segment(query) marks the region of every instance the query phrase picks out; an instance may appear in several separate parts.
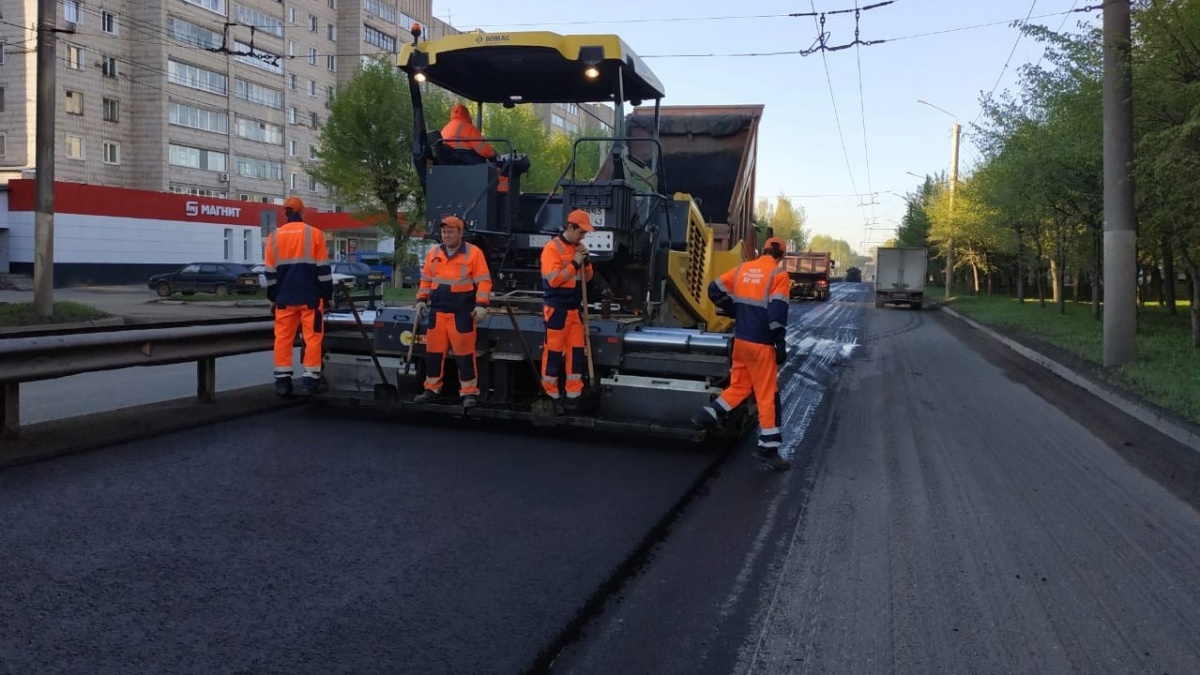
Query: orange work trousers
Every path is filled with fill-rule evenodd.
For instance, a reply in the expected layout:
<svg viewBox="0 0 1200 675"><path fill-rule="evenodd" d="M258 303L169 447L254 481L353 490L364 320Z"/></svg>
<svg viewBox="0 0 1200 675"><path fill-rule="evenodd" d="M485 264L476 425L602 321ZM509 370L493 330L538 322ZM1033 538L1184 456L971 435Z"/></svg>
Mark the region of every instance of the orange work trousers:
<svg viewBox="0 0 1200 675"><path fill-rule="evenodd" d="M317 310L301 305L295 306L277 307L274 314L274 367L275 377L293 377L293 358L295 337L298 330L302 330L304 343L302 364L307 377L317 377L321 374L323 353L323 324L322 331L315 330L314 324Z"/></svg>
<svg viewBox="0 0 1200 675"><path fill-rule="evenodd" d="M778 383L778 371L774 346L756 343L734 338L730 385L723 390L715 402L725 413L730 412L753 394L757 404L760 427L759 447L779 447L782 443L780 424L780 407Z"/></svg>
<svg viewBox="0 0 1200 675"><path fill-rule="evenodd" d="M445 361L450 354L454 357L458 370L460 395L478 395L480 391L476 371L476 343L477 335L473 318L469 312L456 313L444 312L432 313L426 337L426 376L424 388L429 391L440 393L443 383Z"/></svg>
<svg viewBox="0 0 1200 675"><path fill-rule="evenodd" d="M543 314L546 333L545 343L542 358L542 386L547 395L556 400L560 395L560 379L565 375L565 394L568 399L580 398L584 389L583 375L586 367L584 328L580 309L569 309L544 306Z"/></svg>

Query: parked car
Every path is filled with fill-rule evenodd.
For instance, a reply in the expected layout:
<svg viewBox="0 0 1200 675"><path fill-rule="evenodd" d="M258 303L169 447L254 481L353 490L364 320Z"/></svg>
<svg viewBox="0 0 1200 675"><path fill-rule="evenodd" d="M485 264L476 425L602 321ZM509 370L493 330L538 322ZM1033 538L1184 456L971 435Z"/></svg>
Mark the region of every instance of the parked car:
<svg viewBox="0 0 1200 675"><path fill-rule="evenodd" d="M238 276L250 272L245 265L236 263L219 262L215 263L190 263L172 272L150 276L147 286L162 297L168 297L176 293L190 295L198 292L211 293L222 296L235 292L251 292L238 284Z"/></svg>
<svg viewBox="0 0 1200 675"><path fill-rule="evenodd" d="M240 276L238 280L239 287L246 288L252 287L254 291L261 289L265 289L267 284L265 274L266 267L264 263L258 263L249 267L248 272ZM334 271L332 274L334 284L337 285L343 282L347 283L350 289L354 291L357 287L356 278L352 275L345 274Z"/></svg>
<svg viewBox="0 0 1200 675"><path fill-rule="evenodd" d="M355 287L360 288L367 288L370 283L375 279L382 280L382 276L365 263L357 262L338 261L331 263L332 269L335 274L349 275L355 279Z"/></svg>

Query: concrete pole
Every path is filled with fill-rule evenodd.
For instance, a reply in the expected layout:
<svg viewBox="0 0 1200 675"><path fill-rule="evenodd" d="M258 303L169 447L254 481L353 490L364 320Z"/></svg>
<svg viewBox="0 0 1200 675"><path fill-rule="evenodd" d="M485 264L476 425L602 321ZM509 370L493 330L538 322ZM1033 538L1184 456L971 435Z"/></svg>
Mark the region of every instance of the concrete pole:
<svg viewBox="0 0 1200 675"><path fill-rule="evenodd" d="M952 156L949 192L949 204L952 223L955 213L955 198L958 179L959 155L960 126L957 122L952 125ZM951 236L947 241L945 287L945 298L950 299L952 292L953 271L954 263L953 239Z"/></svg>
<svg viewBox="0 0 1200 675"><path fill-rule="evenodd" d="M56 83L56 15L57 3L53 0L38 0L38 14L36 94L35 163L35 248L33 281L34 291L34 309L37 315L44 318L53 317L53 215L54 207Z"/></svg>
<svg viewBox="0 0 1200 675"><path fill-rule="evenodd" d="M1106 367L1123 365L1136 359L1136 229L1132 167L1134 149L1133 136L1130 8L1128 2L1106 2L1103 9L1103 120L1104 210L1103 331L1103 362Z"/></svg>

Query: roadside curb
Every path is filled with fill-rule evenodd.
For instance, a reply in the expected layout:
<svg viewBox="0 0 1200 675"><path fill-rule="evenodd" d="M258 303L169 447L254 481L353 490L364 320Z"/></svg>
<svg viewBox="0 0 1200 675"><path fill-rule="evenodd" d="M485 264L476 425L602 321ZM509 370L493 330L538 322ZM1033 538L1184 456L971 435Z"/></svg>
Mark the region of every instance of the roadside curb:
<svg viewBox="0 0 1200 675"><path fill-rule="evenodd" d="M79 330L97 327L104 327L126 325L124 317L109 317L86 322L58 323L49 323L24 326L0 327L0 336L11 335L19 335L24 333L45 331L50 329L67 331L72 330Z"/></svg>
<svg viewBox="0 0 1200 675"><path fill-rule="evenodd" d="M1063 379L1079 387L1147 425L1195 451L1200 452L1200 430L1179 422L1158 411L1118 393L1107 386L1081 374L1044 355L1001 334L949 308L939 304L938 309L960 320Z"/></svg>

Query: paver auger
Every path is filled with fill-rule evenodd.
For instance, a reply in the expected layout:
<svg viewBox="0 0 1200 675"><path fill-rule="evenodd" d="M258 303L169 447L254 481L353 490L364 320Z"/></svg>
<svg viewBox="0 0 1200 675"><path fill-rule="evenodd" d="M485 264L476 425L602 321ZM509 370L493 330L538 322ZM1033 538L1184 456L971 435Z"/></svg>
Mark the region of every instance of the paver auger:
<svg viewBox="0 0 1200 675"><path fill-rule="evenodd" d="M692 428L688 418L727 383L733 326L707 299L707 284L757 248L752 214L757 130L763 106L662 106L663 86L618 36L516 32L462 34L404 46L397 64L408 76L414 109L413 159L426 195L425 231L436 240L441 217L455 214L466 222L465 239L484 250L494 285L490 313L478 326L479 405L466 413L458 404L450 361L445 403L413 403L424 375L423 327L410 307L393 307L363 314L370 325L374 353L400 397L380 395L378 369L351 316L333 313L326 319L326 400L432 414L525 420L538 425L574 426L699 439L705 435ZM504 155L488 163L469 163L426 127L422 95L429 84L474 103L480 119L483 104L608 103L615 107L611 135L577 139L570 163L550 193L522 192L520 179L530 168L529 158L503 138L489 138L485 120L476 120L486 140ZM595 375L577 412L559 412L542 394L539 375L544 337L539 260L542 247L562 230L568 213L577 207L588 211L596 230L586 238L596 275L587 289L591 369ZM577 154L588 144L600 144L603 160L596 176L577 177ZM731 420L728 434L737 436L754 412Z"/></svg>

